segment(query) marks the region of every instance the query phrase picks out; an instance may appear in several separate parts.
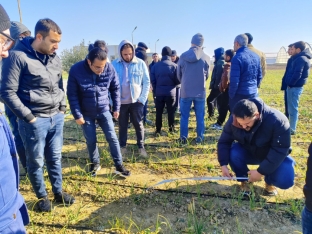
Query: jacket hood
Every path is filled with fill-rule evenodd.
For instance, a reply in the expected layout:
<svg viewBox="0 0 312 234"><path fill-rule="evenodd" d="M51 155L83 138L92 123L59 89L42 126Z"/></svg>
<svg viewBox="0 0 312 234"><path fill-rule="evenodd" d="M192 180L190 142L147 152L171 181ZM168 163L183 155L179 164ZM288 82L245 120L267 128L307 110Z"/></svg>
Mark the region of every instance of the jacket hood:
<svg viewBox="0 0 312 234"><path fill-rule="evenodd" d="M203 52L202 48L195 46L193 47L191 47L188 51L184 52L181 56L181 58L187 61L188 62L193 63L199 61L203 54Z"/></svg>
<svg viewBox="0 0 312 234"><path fill-rule="evenodd" d="M26 32L26 31L30 31L26 26L16 21L11 21L10 34L13 39L16 40L18 39L20 34Z"/></svg>
<svg viewBox="0 0 312 234"><path fill-rule="evenodd" d="M224 50L223 48L219 48L215 50L214 49L215 61L218 61L222 56L223 58Z"/></svg>
<svg viewBox="0 0 312 234"><path fill-rule="evenodd" d="M118 50L121 62L122 61L124 61L121 54L121 50L122 46L126 44L130 44L130 45L132 48L133 52L133 56L132 61L135 55L135 51L134 47L130 41L124 40L122 41L121 42L118 47Z"/></svg>
<svg viewBox="0 0 312 234"><path fill-rule="evenodd" d="M309 49L307 47L306 49L299 53L298 56L305 56L309 59L311 59L312 57L312 55Z"/></svg>

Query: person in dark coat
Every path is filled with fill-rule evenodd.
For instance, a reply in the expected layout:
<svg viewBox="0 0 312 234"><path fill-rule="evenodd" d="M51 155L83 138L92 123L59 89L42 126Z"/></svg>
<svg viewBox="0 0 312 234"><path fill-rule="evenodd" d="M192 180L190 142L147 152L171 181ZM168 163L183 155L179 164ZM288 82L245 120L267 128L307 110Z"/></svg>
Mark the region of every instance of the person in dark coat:
<svg viewBox="0 0 312 234"><path fill-rule="evenodd" d="M228 166L229 163L237 178L238 177L249 177L249 179L238 179L241 183L241 191L250 195L249 185L247 182L255 182L260 180L263 176L266 184L265 191L265 195L275 196L277 193L275 186L281 189L287 189L293 186L294 182L294 166L295 162L289 154L290 150L290 127L289 122L285 115L279 111L268 106L259 98L253 99L244 99L239 101L233 109L232 114L226 124L217 145L218 160L222 170L222 175L228 177L233 177L229 171ZM260 165L256 170L249 170L247 165Z"/></svg>
<svg viewBox="0 0 312 234"><path fill-rule="evenodd" d="M179 55L178 57L176 50L172 50L171 61L175 63L176 64L178 64L179 59Z"/></svg>
<svg viewBox="0 0 312 234"><path fill-rule="evenodd" d="M215 108L219 105L217 96L218 97L220 95L219 86L220 80L221 82L221 77L223 72L223 68L225 63L224 58L224 48L221 47L214 50L215 58L215 65L212 72L211 80L209 88L211 90L210 93L207 98L208 116L208 118L212 118L214 115Z"/></svg>
<svg viewBox="0 0 312 234"><path fill-rule="evenodd" d="M138 58L143 60L146 64L148 67L147 55L146 51L148 48L146 44L142 42L140 42L139 41L138 46L135 50L135 56ZM143 124L147 124L151 126L153 125L152 121L147 119L147 118L148 109L147 111L148 106L148 99L147 99L144 105L143 114ZM130 120L131 122L131 117Z"/></svg>
<svg viewBox="0 0 312 234"><path fill-rule="evenodd" d="M312 56L308 48L305 48L305 42L300 41L293 44L292 49L292 59L291 66L287 75L285 79L285 83L287 87L287 103L288 107L289 119L291 129L291 133L293 136L296 132L296 128L298 120L298 108L300 97L303 91L303 87L306 83L308 78L311 64L310 65L310 60Z"/></svg>
<svg viewBox="0 0 312 234"><path fill-rule="evenodd" d="M176 112L179 113L180 113L180 96L181 84L180 84L176 86L176 100L175 104ZM178 64L179 59L179 55L178 57L176 50L172 50L171 61L175 63L176 64Z"/></svg>
<svg viewBox="0 0 312 234"><path fill-rule="evenodd" d="M0 198L0 233L6 234L11 233L15 233L26 234L25 226L30 223L26 205L23 197L19 191L19 174L18 159L12 133L5 117L0 109L0 157L1 161L0 166L0 191L1 189ZM10 19L2 5L0 3L0 60L5 59L9 56L9 51L14 45L14 41L10 34L10 25L11 27Z"/></svg>
<svg viewBox="0 0 312 234"><path fill-rule="evenodd" d="M151 81L155 95L156 109L156 129L155 136L160 135L162 126L162 116L165 105L167 106L169 131L172 132L174 131L174 118L175 112L176 90L176 86L180 83L177 77L177 65L171 61L171 51L170 47L165 46L162 50L162 57L161 61L155 64L152 69L151 74Z"/></svg>
<svg viewBox="0 0 312 234"><path fill-rule="evenodd" d="M149 71L151 72L153 66L160 61L159 57L157 53L154 53L152 56L152 60L153 60L151 64L149 66Z"/></svg>
<svg viewBox="0 0 312 234"><path fill-rule="evenodd" d="M242 99L246 99L253 98L258 96L258 88L260 85L262 78L262 71L260 63L260 57L255 53L247 48L248 37L244 34L240 34L235 38L234 43L234 50L236 53L231 62L230 78L229 89L229 100L230 112L237 102Z"/></svg>
<svg viewBox="0 0 312 234"><path fill-rule="evenodd" d="M303 188L303 192L305 196L305 206L302 212L302 226L303 234L311 234L312 232L312 143L311 143L308 149L309 156L307 162L307 168L305 182L306 182Z"/></svg>
<svg viewBox="0 0 312 234"><path fill-rule="evenodd" d="M282 80L281 90L284 91L284 97L285 113L286 117L289 118L288 108L287 101L287 86L285 82L286 77L288 72L289 72L292 62L292 45L294 44L290 44L288 47L288 49L287 53L288 53L290 57L287 62L286 69L283 77Z"/></svg>
<svg viewBox="0 0 312 234"><path fill-rule="evenodd" d="M120 107L120 90L119 79L113 66L109 63L107 63L107 54L100 48L96 47L88 53L88 58L73 65L70 69L67 88L68 99L72 113L75 119L77 124L82 126L83 133L86 139L87 147L91 163L89 169L91 176L95 176L97 172L101 169L99 152L96 144L97 140L96 135L96 120L102 129L109 144L111 156L112 156L116 169L115 173L124 176L129 176L130 172L124 168L122 161L122 157L118 139L114 129L112 117L110 113L108 92L110 92L113 102L114 118L118 119Z"/></svg>

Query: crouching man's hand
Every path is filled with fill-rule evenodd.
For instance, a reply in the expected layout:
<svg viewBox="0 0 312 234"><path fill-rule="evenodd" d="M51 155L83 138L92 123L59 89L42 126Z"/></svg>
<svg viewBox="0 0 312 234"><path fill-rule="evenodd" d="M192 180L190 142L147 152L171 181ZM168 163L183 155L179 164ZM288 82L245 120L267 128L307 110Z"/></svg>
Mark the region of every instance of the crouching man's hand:
<svg viewBox="0 0 312 234"><path fill-rule="evenodd" d="M261 174L256 170L250 170L249 172L248 170L249 180L247 181L252 182L256 182L261 180L263 175Z"/></svg>
<svg viewBox="0 0 312 234"><path fill-rule="evenodd" d="M233 177L232 172L231 174L227 166L225 165L223 166L221 166L222 174L223 177L227 177L232 178Z"/></svg>
<svg viewBox="0 0 312 234"><path fill-rule="evenodd" d="M84 118L82 117L80 118L75 120L78 125L83 125L85 122Z"/></svg>

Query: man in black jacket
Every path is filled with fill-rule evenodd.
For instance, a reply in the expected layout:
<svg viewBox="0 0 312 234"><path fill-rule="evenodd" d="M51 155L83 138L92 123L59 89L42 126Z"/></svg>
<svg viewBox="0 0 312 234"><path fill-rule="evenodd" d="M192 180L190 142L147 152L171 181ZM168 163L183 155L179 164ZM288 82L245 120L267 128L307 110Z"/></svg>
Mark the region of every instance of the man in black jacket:
<svg viewBox="0 0 312 234"><path fill-rule="evenodd" d="M240 101L234 106L232 114L224 127L222 134L218 142L218 158L222 171L222 175L228 177L232 177L227 165L229 164L237 177L249 177L249 182L255 182L261 180L263 175L266 184L265 191L265 195L275 196L277 193L275 186L282 189L287 189L294 185L294 160L289 156L290 146L290 128L288 119L279 111L268 106L259 98L253 99L244 99ZM250 195L249 186L246 179L238 179L241 183L241 189L245 194ZM260 165L256 170L249 170L247 165Z"/></svg>
<svg viewBox="0 0 312 234"><path fill-rule="evenodd" d="M175 112L176 90L176 86L180 83L177 77L177 65L171 61L171 49L167 46L162 49L162 57L161 61L155 64L152 69L151 74L151 81L155 95L156 113L156 136L160 135L162 126L162 115L165 105L167 106L169 131L172 132L174 131L174 118Z"/></svg>
<svg viewBox="0 0 312 234"><path fill-rule="evenodd" d="M69 205L75 202L74 197L62 191L62 177L61 154L63 142L63 136L64 114L66 110L66 101L64 93L62 89L62 68L60 59L55 52L58 48L58 44L61 40L61 30L57 24L50 19L40 19L35 26L35 38L27 37L20 41L10 54L10 58L5 60L3 64L1 91L1 97L5 103L19 119L18 123L19 131L21 136L26 150L27 168L29 178L36 195L39 200L38 205L40 211L51 211L51 204L48 198L43 176L43 167L45 159L55 201Z"/></svg>

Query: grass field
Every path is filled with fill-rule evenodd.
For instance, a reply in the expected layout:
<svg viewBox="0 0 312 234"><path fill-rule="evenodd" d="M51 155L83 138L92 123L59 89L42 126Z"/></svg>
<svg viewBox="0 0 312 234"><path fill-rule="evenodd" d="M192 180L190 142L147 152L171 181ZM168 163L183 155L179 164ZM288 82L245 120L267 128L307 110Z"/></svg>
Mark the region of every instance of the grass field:
<svg viewBox="0 0 312 234"><path fill-rule="evenodd" d="M175 145L174 140L178 138L179 134L168 134L167 117L163 114L164 124L162 136L154 138L154 127L146 127L146 148L150 158L146 160L138 159L134 129L129 129L129 140L131 153L124 156L126 160L125 165L132 171L132 176L124 180L113 175L113 165L105 138L102 132L97 130L102 169L96 178L90 178L86 172L89 163L85 144L81 129L75 123L72 116L67 116L64 129L63 166L63 186L65 191L74 195L76 199L76 203L70 207L55 204L53 211L49 213L39 213L36 209L36 199L29 181L26 177L22 177L20 189L28 205L31 220L31 224L27 228L28 233L191 233L301 233L300 215L303 205L303 197L302 188L304 184L308 146L311 141L312 129L311 93L312 85L310 81L305 87L300 102L300 116L296 135L292 136L293 156L296 161L296 179L294 187L285 191L279 190L278 196L271 198L262 196L264 182L255 183L254 189L256 193L249 199L243 198L238 191L238 181L177 181L161 185L152 190L145 189L165 179L204 176L220 176L221 172L217 160L216 145L221 132L206 128L204 145L197 145L191 140L186 147L180 148ZM280 89L281 80L284 70L269 70L261 85L260 96L267 104L284 112L283 93ZM190 139L195 139L195 121L194 112L191 112L190 129ZM150 96L148 119L155 121L155 110ZM52 200L53 196L47 174L45 178L49 195ZM216 120L206 120L206 127Z"/></svg>

